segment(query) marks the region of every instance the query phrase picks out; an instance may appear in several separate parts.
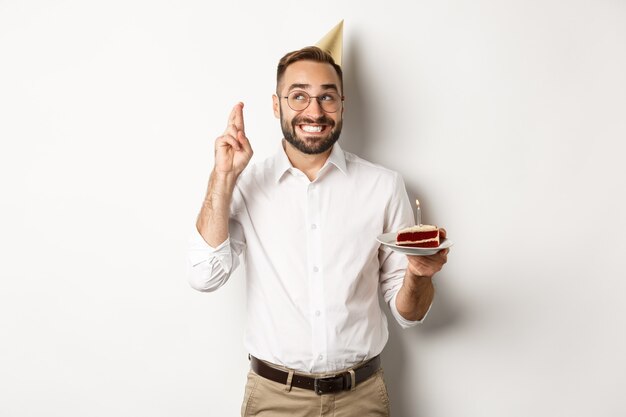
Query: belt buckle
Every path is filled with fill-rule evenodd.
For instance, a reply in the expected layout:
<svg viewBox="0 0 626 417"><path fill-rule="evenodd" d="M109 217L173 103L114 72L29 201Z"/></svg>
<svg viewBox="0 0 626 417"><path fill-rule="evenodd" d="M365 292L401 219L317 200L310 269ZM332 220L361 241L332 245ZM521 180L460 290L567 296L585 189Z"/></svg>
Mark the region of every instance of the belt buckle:
<svg viewBox="0 0 626 417"><path fill-rule="evenodd" d="M322 395L322 394L335 392L344 389L344 379L342 375L336 375L322 378L314 378L314 390L317 395ZM335 383L338 381L341 381L341 388L337 391Z"/></svg>

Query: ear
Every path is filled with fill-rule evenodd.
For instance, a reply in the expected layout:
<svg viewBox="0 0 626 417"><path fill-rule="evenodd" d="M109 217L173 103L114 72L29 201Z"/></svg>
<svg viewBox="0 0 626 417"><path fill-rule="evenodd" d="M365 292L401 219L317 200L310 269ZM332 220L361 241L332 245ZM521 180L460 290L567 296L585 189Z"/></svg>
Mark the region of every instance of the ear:
<svg viewBox="0 0 626 417"><path fill-rule="evenodd" d="M275 93L273 96L272 94L273 108L274 115L278 120L280 117L279 99L278 97Z"/></svg>

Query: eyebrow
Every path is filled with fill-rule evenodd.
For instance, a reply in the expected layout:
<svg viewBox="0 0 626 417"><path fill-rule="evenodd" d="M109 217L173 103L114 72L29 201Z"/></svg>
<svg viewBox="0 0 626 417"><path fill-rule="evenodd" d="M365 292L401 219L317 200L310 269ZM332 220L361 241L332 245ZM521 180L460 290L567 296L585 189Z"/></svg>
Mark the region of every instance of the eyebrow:
<svg viewBox="0 0 626 417"><path fill-rule="evenodd" d="M288 91L290 91L294 89L301 89L305 90L310 88L313 87L309 84L298 83L294 83L289 86ZM321 87L324 90L334 90L337 92L339 91L337 85L333 83L329 84L322 84Z"/></svg>

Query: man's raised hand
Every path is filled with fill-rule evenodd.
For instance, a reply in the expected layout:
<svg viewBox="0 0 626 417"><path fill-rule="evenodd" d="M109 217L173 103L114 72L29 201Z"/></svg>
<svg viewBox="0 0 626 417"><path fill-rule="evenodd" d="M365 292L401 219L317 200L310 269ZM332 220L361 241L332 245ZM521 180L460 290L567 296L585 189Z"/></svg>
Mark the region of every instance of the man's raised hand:
<svg viewBox="0 0 626 417"><path fill-rule="evenodd" d="M249 141L246 136L243 115L243 103L239 102L234 106L229 117L228 123L223 135L217 138L215 142L215 171L221 174L233 174L237 176L242 172L249 162L253 154Z"/></svg>

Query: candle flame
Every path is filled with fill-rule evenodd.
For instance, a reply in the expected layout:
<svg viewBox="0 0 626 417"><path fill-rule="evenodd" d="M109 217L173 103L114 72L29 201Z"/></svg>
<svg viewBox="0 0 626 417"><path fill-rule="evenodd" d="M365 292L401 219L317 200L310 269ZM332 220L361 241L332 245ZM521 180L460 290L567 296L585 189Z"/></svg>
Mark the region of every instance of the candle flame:
<svg viewBox="0 0 626 417"><path fill-rule="evenodd" d="M416 223L417 225L421 225L421 211L420 204L418 199L415 200L416 204Z"/></svg>

